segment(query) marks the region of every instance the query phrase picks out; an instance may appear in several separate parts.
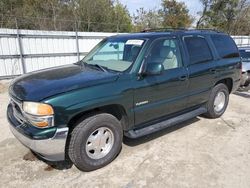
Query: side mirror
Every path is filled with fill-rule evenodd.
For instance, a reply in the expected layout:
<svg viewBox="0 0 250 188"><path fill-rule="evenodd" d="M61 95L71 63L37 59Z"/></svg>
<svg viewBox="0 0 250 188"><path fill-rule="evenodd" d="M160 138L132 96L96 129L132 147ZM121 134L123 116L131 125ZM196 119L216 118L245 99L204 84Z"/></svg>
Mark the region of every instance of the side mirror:
<svg viewBox="0 0 250 188"><path fill-rule="evenodd" d="M158 75L162 74L163 70L164 70L164 66L160 63L148 63L146 66L146 71L145 69L144 75Z"/></svg>

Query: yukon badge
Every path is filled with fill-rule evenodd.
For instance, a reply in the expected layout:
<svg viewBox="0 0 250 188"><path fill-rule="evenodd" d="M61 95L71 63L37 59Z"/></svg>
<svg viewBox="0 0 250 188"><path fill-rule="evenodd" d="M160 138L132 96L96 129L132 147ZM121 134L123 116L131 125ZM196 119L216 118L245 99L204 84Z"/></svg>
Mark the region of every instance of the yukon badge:
<svg viewBox="0 0 250 188"><path fill-rule="evenodd" d="M148 101L144 101L136 103L136 106L139 106L144 105L150 102Z"/></svg>

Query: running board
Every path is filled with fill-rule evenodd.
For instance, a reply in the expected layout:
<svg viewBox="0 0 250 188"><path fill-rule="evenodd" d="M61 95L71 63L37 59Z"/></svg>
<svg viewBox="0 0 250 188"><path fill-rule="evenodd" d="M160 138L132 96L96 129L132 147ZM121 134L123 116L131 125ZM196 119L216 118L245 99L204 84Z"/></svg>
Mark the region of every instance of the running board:
<svg viewBox="0 0 250 188"><path fill-rule="evenodd" d="M175 117L168 119L158 123L150 125L140 129L126 131L124 135L130 138L136 138L140 137L153 133L171 126L175 125L193 118L199 115L203 114L207 112L207 109L203 107L200 107L200 108Z"/></svg>

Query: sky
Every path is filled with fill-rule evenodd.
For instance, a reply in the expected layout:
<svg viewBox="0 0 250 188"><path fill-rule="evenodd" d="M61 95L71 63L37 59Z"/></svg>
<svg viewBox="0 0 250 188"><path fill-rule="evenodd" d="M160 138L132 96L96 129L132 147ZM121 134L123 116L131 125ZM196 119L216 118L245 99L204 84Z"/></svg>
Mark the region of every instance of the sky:
<svg viewBox="0 0 250 188"><path fill-rule="evenodd" d="M147 10L149 9L160 8L161 4L161 0L120 0L123 4L127 6L128 9L132 16L136 11L136 9L138 9L142 7ZM198 16L197 13L197 12L202 10L202 6L199 0L176 0L180 2L185 2L190 12L190 14L196 18Z"/></svg>

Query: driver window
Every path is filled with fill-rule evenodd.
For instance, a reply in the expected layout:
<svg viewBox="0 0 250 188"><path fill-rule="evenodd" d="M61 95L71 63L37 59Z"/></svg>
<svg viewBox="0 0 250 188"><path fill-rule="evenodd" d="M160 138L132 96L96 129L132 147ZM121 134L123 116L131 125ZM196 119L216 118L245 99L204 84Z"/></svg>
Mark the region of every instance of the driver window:
<svg viewBox="0 0 250 188"><path fill-rule="evenodd" d="M154 42L152 47L149 53L149 56L148 63L160 63L164 66L164 70L174 69L182 66L182 61L180 51L178 44L178 41L175 39L159 39Z"/></svg>

